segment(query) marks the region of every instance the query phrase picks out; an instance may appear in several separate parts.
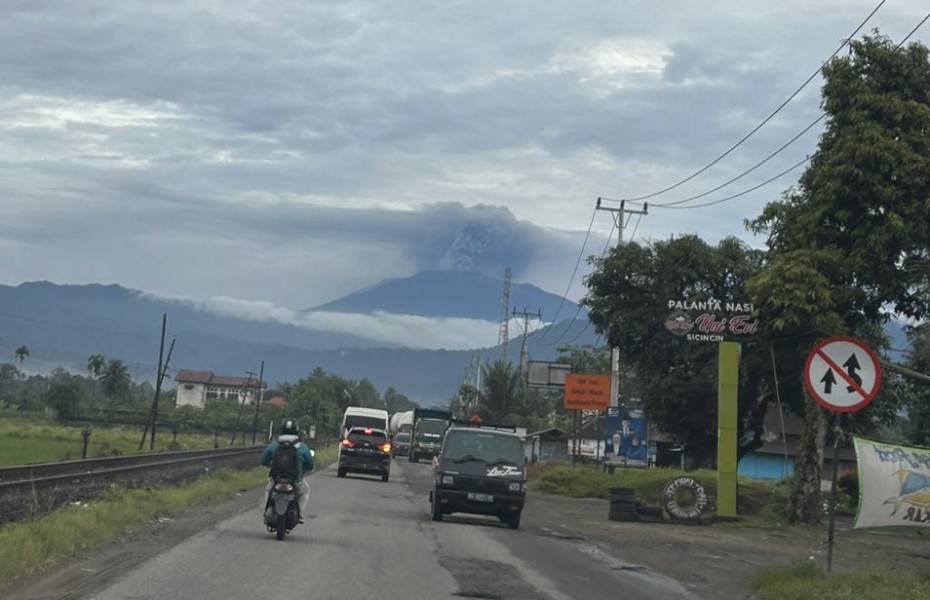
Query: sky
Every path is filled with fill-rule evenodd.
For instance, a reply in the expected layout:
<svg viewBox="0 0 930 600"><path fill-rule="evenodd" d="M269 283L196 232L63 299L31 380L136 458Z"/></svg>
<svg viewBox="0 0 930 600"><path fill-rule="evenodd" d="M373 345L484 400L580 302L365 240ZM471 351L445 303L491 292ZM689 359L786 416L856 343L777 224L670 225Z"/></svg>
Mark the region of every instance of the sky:
<svg viewBox="0 0 930 600"><path fill-rule="evenodd" d="M593 211L596 198L636 198L670 186L710 162L753 128L810 76L875 7L879 0L595 1L432 2L199 0L133 1L5 0L0 6L0 137L0 282L116 283L136 289L187 298L223 297L296 309L314 306L383 280L428 269L471 268L494 274L511 265L515 278L562 294L579 255L602 254L614 227L610 213ZM818 78L767 125L721 162L686 184L653 198L646 217L631 216L623 235L640 242L693 232L712 242L731 234L759 246L742 225L797 180L800 169L733 201L705 207L692 206L735 194L770 178L816 150L818 127L735 184L677 208L657 207L711 190L766 157L820 115ZM924 0L888 0L867 25L897 40L908 33L929 10ZM573 300L583 295L584 264L568 290ZM930 25L911 38L927 44Z"/></svg>

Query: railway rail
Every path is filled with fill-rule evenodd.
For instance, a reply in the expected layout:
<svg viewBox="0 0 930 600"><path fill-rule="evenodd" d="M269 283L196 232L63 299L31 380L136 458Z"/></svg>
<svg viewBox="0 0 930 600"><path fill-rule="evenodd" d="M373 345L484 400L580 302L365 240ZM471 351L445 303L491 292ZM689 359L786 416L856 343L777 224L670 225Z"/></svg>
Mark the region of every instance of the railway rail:
<svg viewBox="0 0 930 600"><path fill-rule="evenodd" d="M0 468L0 523L22 520L46 513L65 504L91 500L111 486L142 487L150 485L178 483L196 478L222 467L240 468L258 464L258 458L262 446L145 454Z"/></svg>

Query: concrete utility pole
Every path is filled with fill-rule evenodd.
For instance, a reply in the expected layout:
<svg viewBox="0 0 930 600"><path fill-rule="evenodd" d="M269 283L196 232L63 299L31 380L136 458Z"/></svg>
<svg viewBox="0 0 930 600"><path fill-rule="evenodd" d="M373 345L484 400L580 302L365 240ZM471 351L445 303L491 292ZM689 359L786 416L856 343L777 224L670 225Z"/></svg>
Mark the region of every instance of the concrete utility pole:
<svg viewBox="0 0 930 600"><path fill-rule="evenodd" d="M509 310L511 287L511 267L506 267L504 271L504 275L501 305L501 318L498 343L501 348L502 356L502 360L507 360L508 354L509 332Z"/></svg>
<svg viewBox="0 0 930 600"><path fill-rule="evenodd" d="M263 388L264 384L263 380L264 362L263 360L260 367L258 388L255 411L254 413L252 427L252 445L256 445L258 420L260 408L263 401Z"/></svg>
<svg viewBox="0 0 930 600"><path fill-rule="evenodd" d="M527 345L527 340L529 333L529 324L531 319L542 320L541 309L534 313L527 312L525 308L524 311L513 311L513 317L523 319L522 336L522 340L520 354L520 374L522 384L525 388L528 364Z"/></svg>
<svg viewBox="0 0 930 600"><path fill-rule="evenodd" d="M625 201L621 200L619 207L612 207L602 206L603 198L598 197L596 206L596 210L603 210L611 213L618 231L618 240L617 247L619 248L624 243L624 230L628 222L627 215L639 215L644 216L648 214L648 203L643 203L643 210L626 209L625 205ZM619 384L620 380L619 365L619 348L615 347L611 347L611 395L609 407L617 407L619 403Z"/></svg>

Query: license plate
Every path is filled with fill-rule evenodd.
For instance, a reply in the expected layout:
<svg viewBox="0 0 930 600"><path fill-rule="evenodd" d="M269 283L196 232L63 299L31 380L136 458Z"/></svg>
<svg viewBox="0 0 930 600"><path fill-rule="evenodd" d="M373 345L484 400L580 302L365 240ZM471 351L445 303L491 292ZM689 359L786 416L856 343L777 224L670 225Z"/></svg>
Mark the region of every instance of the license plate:
<svg viewBox="0 0 930 600"><path fill-rule="evenodd" d="M483 502L489 502L489 503L494 501L493 495L488 494L472 493L468 493L467 496L468 500Z"/></svg>

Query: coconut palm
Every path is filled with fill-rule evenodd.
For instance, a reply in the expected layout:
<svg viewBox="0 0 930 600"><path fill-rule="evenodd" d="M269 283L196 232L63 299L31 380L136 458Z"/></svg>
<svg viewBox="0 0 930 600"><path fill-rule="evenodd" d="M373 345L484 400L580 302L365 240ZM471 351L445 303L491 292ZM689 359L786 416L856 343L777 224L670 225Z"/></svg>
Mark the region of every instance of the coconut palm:
<svg viewBox="0 0 930 600"><path fill-rule="evenodd" d="M18 348L14 352L16 356L20 363L20 368L22 368L22 365L26 357L30 356L30 351L26 345L23 345Z"/></svg>
<svg viewBox="0 0 930 600"><path fill-rule="evenodd" d="M130 390L131 380L127 367L121 360L115 359L110 359L102 370L98 378L103 392L106 397L112 399L126 398Z"/></svg>
<svg viewBox="0 0 930 600"><path fill-rule="evenodd" d="M479 398L479 412L488 420L494 422L500 422L514 419L520 415L522 408L521 403L520 372L508 361L499 360L488 366L482 367L484 380L483 384L484 392Z"/></svg>
<svg viewBox="0 0 930 600"><path fill-rule="evenodd" d="M96 353L87 358L87 370L94 378L99 378L106 364L106 359L102 354Z"/></svg>

